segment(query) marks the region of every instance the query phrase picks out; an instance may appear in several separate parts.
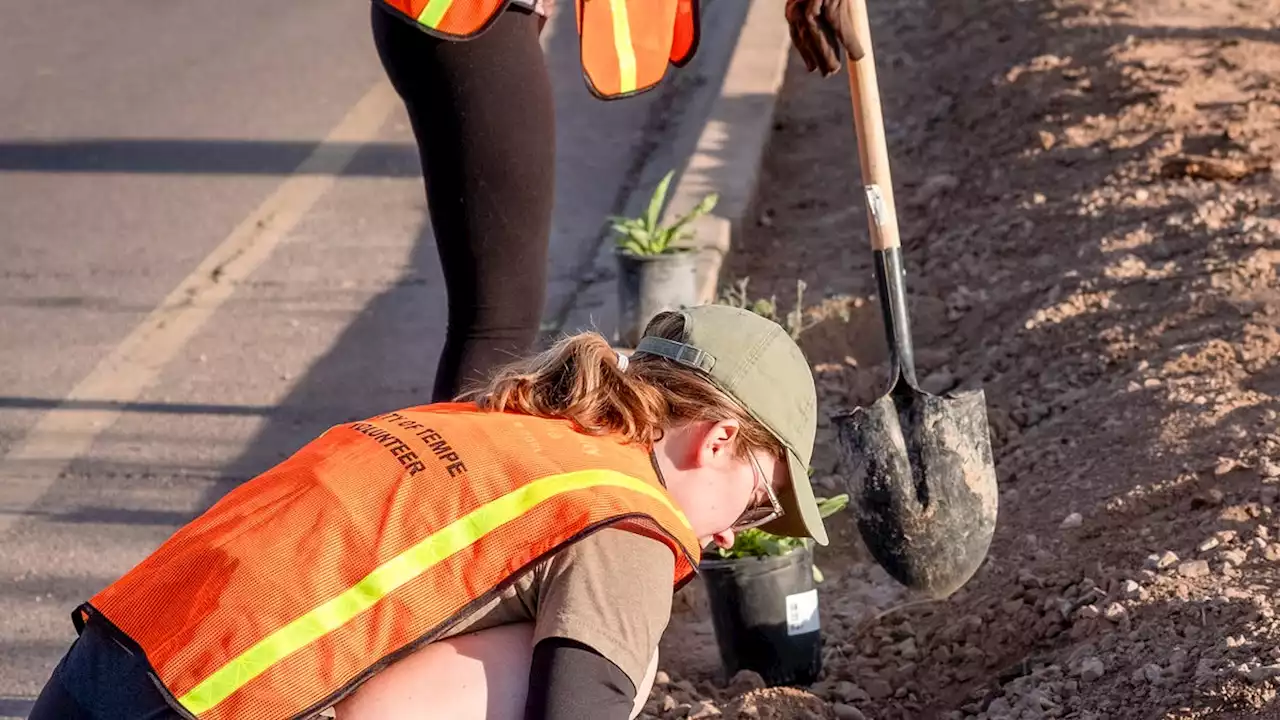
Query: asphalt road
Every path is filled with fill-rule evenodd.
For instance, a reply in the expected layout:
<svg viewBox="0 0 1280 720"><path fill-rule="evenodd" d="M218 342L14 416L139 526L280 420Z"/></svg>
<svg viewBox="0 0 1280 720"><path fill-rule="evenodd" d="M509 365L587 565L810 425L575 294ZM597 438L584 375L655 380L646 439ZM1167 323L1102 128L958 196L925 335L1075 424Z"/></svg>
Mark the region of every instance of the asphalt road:
<svg viewBox="0 0 1280 720"><path fill-rule="evenodd" d="M426 401L443 330L445 300L406 117L382 76L368 32L368 3L355 0L287 0L280 2L159 3L125 0L90 12L75 4L11 3L0 6L0 495L0 717L21 717L74 635L68 614L231 487L259 473L332 424ZM613 104L592 100L580 79L572 14L556 18L543 38L557 87L558 139L557 196L547 321L553 329L572 315L583 289L611 279L583 273L599 252L605 215L633 209L667 169L680 167L693 146L729 55L747 3L715 0L706 4L703 47L694 64L660 91ZM610 309L585 313L607 327Z"/></svg>

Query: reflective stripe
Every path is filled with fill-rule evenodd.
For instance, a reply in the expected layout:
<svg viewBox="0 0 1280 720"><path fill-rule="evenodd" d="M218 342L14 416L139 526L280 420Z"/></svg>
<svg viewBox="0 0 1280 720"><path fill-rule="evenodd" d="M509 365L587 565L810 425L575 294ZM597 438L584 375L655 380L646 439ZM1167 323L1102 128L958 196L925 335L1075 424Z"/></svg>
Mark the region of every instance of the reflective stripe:
<svg viewBox="0 0 1280 720"><path fill-rule="evenodd" d="M418 22L433 29L437 28L445 14L453 4L453 0L429 0L417 18Z"/></svg>
<svg viewBox="0 0 1280 720"><path fill-rule="evenodd" d="M637 88L637 68L635 51L633 46L627 11L627 0L610 0L610 4L615 48L619 66L619 94L634 92Z"/></svg>
<svg viewBox="0 0 1280 720"><path fill-rule="evenodd" d="M345 624L400 587L411 581L438 563L471 545L492 531L526 513L539 504L560 494L594 487L611 486L643 494L664 504L688 528L688 520L661 490L641 480L611 470L590 470L551 476L531 482L474 510L378 567L346 591L283 626L220 668L178 700L186 709L197 716L211 709L284 658Z"/></svg>

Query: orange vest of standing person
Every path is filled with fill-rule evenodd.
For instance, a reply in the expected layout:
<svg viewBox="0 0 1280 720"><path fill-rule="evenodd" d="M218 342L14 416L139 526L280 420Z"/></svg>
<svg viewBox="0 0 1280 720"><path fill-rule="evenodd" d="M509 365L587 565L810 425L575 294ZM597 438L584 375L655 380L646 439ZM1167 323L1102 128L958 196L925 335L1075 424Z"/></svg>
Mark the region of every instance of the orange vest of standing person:
<svg viewBox="0 0 1280 720"><path fill-rule="evenodd" d="M663 79L669 62L683 67L697 50L699 24L696 0L572 0L575 7L580 41L580 56L586 81L592 92L603 99L625 97L653 88ZM471 38L486 30L509 5L510 0L379 0L436 36L460 40Z"/></svg>
<svg viewBox="0 0 1280 720"><path fill-rule="evenodd" d="M646 449L613 438L582 435L569 422L478 410L473 404L441 404L404 410L332 428L270 471L242 485L165 542L157 551L73 613L75 624L98 623L130 648L144 653L171 705L195 719L276 720L307 717L336 702L380 669L429 642L536 563L603 526L619 527L663 541L676 554L675 587L692 578L700 546L687 520L661 485Z"/></svg>

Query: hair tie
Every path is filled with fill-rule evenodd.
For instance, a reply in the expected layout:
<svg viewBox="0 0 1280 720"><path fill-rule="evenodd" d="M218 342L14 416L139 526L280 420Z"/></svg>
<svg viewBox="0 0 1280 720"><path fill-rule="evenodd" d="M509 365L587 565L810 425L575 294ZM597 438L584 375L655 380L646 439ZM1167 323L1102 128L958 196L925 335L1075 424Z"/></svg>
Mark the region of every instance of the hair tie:
<svg viewBox="0 0 1280 720"><path fill-rule="evenodd" d="M615 351L617 359L617 366L620 372L626 373L629 365L629 357L620 351Z"/></svg>

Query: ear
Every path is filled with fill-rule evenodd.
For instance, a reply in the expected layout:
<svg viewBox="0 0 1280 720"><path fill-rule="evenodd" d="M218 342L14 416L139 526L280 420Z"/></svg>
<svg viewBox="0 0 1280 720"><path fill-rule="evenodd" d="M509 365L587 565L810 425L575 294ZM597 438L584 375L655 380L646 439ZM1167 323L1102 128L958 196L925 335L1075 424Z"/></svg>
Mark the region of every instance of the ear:
<svg viewBox="0 0 1280 720"><path fill-rule="evenodd" d="M705 429L698 444L698 462L701 467L714 467L733 457L733 449L736 443L736 439L741 429L738 421L734 419L727 419L705 425Z"/></svg>
<svg viewBox="0 0 1280 720"><path fill-rule="evenodd" d="M713 538L714 543L719 547L727 550L733 547L735 539L735 533L731 530L724 530L714 535Z"/></svg>

